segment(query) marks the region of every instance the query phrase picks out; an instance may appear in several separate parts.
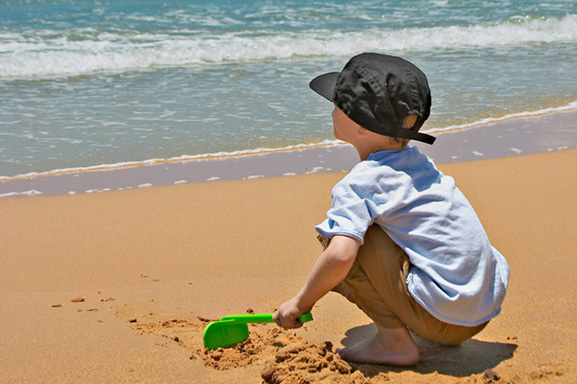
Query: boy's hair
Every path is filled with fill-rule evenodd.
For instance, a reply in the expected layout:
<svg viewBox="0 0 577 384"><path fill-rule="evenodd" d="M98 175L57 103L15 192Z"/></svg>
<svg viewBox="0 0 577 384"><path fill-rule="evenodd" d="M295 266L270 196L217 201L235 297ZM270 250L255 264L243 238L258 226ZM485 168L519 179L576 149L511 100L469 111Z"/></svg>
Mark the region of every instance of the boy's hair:
<svg viewBox="0 0 577 384"><path fill-rule="evenodd" d="M317 77L311 81L310 86L313 90L335 104L352 120L370 131L386 136L403 139L420 141L431 144L435 141L435 137L417 132L430 115L431 97L427 79L424 73L412 63L398 57L374 53L363 53L352 58L345 66L341 72L332 72Z"/></svg>
<svg viewBox="0 0 577 384"><path fill-rule="evenodd" d="M417 120L417 116L415 115L410 115L406 117L405 118L402 123L402 129L412 129ZM391 141L395 143L400 144L402 148L406 147L410 141L410 139L408 139L397 137L390 137Z"/></svg>

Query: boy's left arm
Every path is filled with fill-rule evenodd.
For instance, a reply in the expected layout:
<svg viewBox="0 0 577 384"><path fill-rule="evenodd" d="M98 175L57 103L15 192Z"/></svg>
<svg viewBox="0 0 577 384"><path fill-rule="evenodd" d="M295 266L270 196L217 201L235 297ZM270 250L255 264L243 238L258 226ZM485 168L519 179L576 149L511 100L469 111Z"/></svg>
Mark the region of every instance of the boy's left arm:
<svg viewBox="0 0 577 384"><path fill-rule="evenodd" d="M331 240L330 244L317 260L304 286L298 294L288 301L280 305L273 318L278 325L284 328L297 328L303 325L296 320L300 315L310 311L315 303L333 288L344 280L353 264L361 244L359 240L347 236L335 235Z"/></svg>

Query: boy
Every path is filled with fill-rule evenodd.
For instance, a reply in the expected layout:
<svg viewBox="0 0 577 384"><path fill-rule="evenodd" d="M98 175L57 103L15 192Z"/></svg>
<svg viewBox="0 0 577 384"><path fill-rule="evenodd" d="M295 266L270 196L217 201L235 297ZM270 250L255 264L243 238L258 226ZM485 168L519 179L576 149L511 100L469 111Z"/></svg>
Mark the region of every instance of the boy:
<svg viewBox="0 0 577 384"><path fill-rule="evenodd" d="M299 328L298 316L311 310L316 301L332 290L340 293L366 313L374 321L377 331L376 335L353 346L337 350L339 357L353 362L410 366L418 362L418 349L408 329L425 338L445 344L457 345L481 331L491 319L499 313L508 284L509 268L505 259L491 244L472 207L454 184L454 180L438 171L432 161L415 147L406 145L412 139L432 144L436 138L417 132L430 114L431 96L426 77L417 67L401 58L373 53L365 53L352 58L340 73L327 73L312 80L310 88L336 105L332 114L335 137L353 145L362 160L332 190L333 201L326 220L316 227L325 250L317 260L305 285L297 295L280 306L274 316L275 322L285 328Z"/></svg>

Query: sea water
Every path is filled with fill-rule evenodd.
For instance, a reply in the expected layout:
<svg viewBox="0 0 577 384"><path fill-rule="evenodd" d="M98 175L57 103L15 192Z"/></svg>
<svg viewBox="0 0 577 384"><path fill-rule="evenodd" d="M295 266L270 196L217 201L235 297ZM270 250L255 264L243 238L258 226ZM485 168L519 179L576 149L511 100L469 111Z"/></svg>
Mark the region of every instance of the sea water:
<svg viewBox="0 0 577 384"><path fill-rule="evenodd" d="M361 52L372 51L401 56L415 63L428 75L433 97L432 115L422 130L432 132L469 127L480 121L552 110L574 109L577 98L577 2L564 0L545 1L413 0L409 1L221 0L184 1L166 0L5 0L0 3L0 176L5 180L17 175L62 169L145 161L158 158L190 157L311 145L333 141L330 117L331 105L308 89L308 82L319 73L340 70L350 57Z"/></svg>

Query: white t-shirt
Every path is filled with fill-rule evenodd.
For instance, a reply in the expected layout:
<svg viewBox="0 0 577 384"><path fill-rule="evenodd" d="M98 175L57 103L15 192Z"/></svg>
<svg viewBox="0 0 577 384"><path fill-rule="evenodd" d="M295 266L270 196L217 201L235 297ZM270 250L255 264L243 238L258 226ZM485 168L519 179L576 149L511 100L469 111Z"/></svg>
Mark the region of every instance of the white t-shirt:
<svg viewBox="0 0 577 384"><path fill-rule="evenodd" d="M373 154L366 160L359 163L332 190L332 205L327 214L327 219L315 228L319 233L329 238L335 235L345 235L362 241L369 225L377 224L405 251L410 260L411 266L407 281L408 289L413 298L435 317L445 322L465 326L474 326L484 323L499 313L508 283L509 267L505 259L491 244L473 208L456 186L453 178L442 174L435 166L433 162L416 147L410 146L404 149L381 151Z"/></svg>

